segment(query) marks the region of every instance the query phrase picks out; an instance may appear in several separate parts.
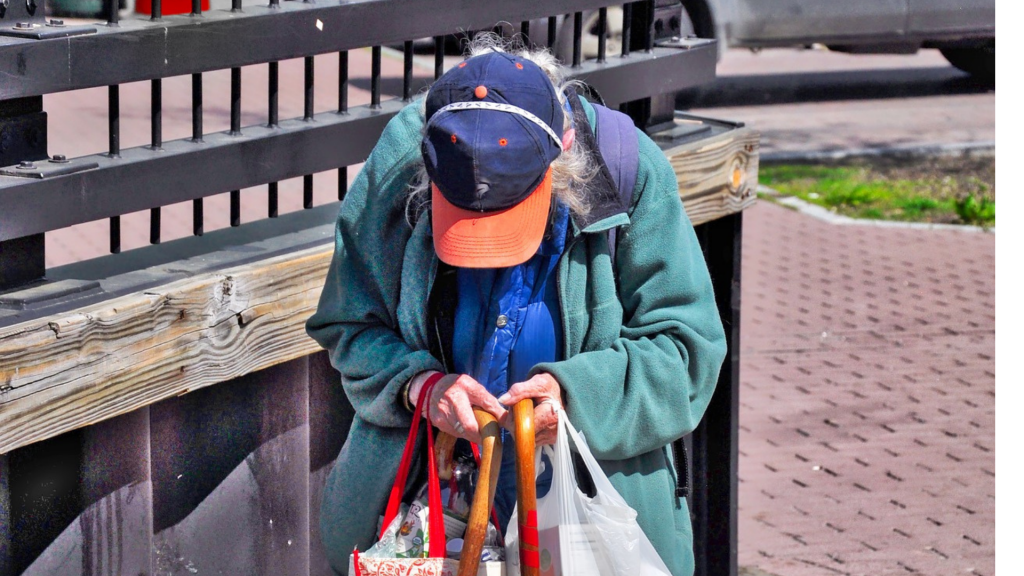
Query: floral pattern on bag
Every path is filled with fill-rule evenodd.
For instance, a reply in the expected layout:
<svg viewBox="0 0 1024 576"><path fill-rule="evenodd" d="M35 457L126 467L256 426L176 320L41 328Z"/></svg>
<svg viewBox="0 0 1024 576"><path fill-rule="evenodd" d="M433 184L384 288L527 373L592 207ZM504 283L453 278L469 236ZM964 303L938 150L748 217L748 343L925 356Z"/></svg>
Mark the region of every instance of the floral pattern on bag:
<svg viewBox="0 0 1024 576"><path fill-rule="evenodd" d="M360 576L453 576L458 572L458 562L450 559L425 558L409 559L385 558L380 559L360 557L358 560Z"/></svg>

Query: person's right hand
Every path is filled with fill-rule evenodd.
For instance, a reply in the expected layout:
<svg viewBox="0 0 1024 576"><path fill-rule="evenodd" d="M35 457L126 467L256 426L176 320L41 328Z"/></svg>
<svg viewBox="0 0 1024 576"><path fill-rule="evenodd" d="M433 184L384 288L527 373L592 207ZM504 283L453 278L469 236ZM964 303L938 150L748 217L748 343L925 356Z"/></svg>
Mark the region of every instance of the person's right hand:
<svg viewBox="0 0 1024 576"><path fill-rule="evenodd" d="M473 410L474 406L492 414L499 422L503 421L506 411L492 394L471 376L463 374L448 374L441 378L434 387L427 402L428 408L427 415L433 425L442 431L457 437L466 439L474 443L480 444L479 428Z"/></svg>

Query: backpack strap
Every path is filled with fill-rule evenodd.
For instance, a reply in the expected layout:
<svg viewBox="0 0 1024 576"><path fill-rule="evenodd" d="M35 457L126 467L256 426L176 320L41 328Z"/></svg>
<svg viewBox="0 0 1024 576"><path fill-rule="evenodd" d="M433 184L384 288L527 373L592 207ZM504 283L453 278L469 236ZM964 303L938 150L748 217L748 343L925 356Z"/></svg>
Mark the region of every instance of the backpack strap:
<svg viewBox="0 0 1024 576"><path fill-rule="evenodd" d="M631 118L625 114L598 104L593 104L596 115L595 131L598 149L617 189L621 207L627 213L631 204L639 166L639 141L634 124ZM617 227L608 231L609 247L609 254L614 265L617 245Z"/></svg>

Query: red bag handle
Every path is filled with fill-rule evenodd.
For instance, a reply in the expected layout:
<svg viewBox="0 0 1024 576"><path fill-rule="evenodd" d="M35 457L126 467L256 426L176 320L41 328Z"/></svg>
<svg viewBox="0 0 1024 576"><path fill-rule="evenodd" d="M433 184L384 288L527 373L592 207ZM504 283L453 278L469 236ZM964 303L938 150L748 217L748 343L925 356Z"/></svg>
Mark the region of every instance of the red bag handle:
<svg viewBox="0 0 1024 576"><path fill-rule="evenodd" d="M422 414L421 407L438 381L442 378L444 374L436 373L427 379L419 395L409 433L395 481L392 487L379 539L383 537L387 528L398 514L404 489L407 481ZM434 558L444 558L446 541L440 491L440 483L434 455L434 441L433 428L428 422L427 426L428 448L428 516L429 546L428 556Z"/></svg>

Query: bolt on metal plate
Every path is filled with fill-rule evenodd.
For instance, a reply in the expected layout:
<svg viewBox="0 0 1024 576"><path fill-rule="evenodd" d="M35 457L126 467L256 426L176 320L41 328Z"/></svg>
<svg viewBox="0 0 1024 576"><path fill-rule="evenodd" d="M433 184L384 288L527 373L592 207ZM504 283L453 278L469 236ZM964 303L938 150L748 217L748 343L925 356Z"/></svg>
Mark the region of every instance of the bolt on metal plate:
<svg viewBox="0 0 1024 576"><path fill-rule="evenodd" d="M18 22L11 26L0 26L0 36L7 36L40 40L93 34L97 32L96 27L87 25L77 26L67 26L61 19L52 19L44 23Z"/></svg>
<svg viewBox="0 0 1024 576"><path fill-rule="evenodd" d="M41 179L71 174L96 168L100 165L95 162L77 161L69 160L63 155L54 155L52 159L45 161L22 161L17 165L0 168L0 176L12 176L24 178Z"/></svg>

